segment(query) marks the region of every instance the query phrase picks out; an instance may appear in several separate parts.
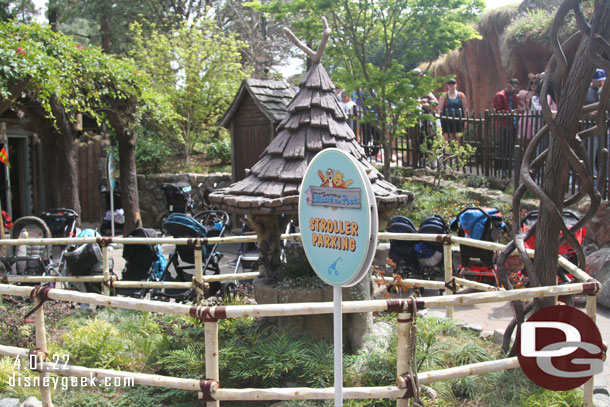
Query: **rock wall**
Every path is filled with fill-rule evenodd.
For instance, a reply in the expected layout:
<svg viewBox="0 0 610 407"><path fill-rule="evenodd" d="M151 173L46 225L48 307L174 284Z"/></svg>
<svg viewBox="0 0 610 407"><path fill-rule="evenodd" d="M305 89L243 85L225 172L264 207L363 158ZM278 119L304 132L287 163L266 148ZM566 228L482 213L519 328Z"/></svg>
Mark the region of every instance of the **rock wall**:
<svg viewBox="0 0 610 407"><path fill-rule="evenodd" d="M435 76L455 75L458 83L458 89L464 92L467 98L469 111L479 113L492 108L492 100L496 92L503 89L509 79L514 77L519 78L522 88L526 87L528 80L528 73L534 73L543 72L551 55L550 45L529 42L525 42L516 47L508 45L506 38L506 29L514 18L526 7L541 6L531 1L524 1L520 7L506 7L493 10L484 16L477 27L482 39L465 41L460 49L452 52L436 61L430 68L430 75ZM569 61L574 54L575 49L568 49L566 53ZM552 3L558 3L554 0L548 0L544 2L540 1L536 3L545 3L547 8ZM439 90L446 91L446 86Z"/></svg>
<svg viewBox="0 0 610 407"><path fill-rule="evenodd" d="M194 174L196 173L173 174L165 173L161 174L138 175L137 178L139 199L141 215L144 226L158 228L162 217L167 212L164 195L160 187L163 183L182 181L189 182L193 189L192 194L196 211L203 210L202 204L203 190L206 188L223 188L227 186L231 183L231 173ZM200 183L203 184L201 190L197 192L196 188Z"/></svg>

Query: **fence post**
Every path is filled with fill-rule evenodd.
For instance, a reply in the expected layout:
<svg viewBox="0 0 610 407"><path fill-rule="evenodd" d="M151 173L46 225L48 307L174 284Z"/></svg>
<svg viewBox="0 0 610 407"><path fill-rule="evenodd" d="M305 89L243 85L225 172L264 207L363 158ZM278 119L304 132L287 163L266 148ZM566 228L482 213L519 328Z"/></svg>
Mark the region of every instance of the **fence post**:
<svg viewBox="0 0 610 407"><path fill-rule="evenodd" d="M103 265L103 277L104 277L102 286L103 288L103 294L110 297L110 288L112 282L109 269L109 262L108 245L102 243Z"/></svg>
<svg viewBox="0 0 610 407"><path fill-rule="evenodd" d="M520 181L521 154L521 148L519 144L518 144L514 146L513 161L513 173L514 191L518 188Z"/></svg>
<svg viewBox="0 0 610 407"><path fill-rule="evenodd" d="M218 344L218 322L214 321L204 321L205 345L205 359L206 379L215 381L219 384L219 364L218 351L219 353ZM219 407L220 403L217 401L208 401L206 404L207 407Z"/></svg>
<svg viewBox="0 0 610 407"><path fill-rule="evenodd" d="M445 284L446 286L445 291L445 295L453 295L455 292L451 287L450 283L453 277L453 268L452 257L451 240L449 239L444 239L443 250L444 266L445 274ZM447 306L446 311L446 317L448 318L453 319L453 306Z"/></svg>
<svg viewBox="0 0 610 407"><path fill-rule="evenodd" d="M35 306L40 306L35 312L35 328L36 348L43 352L46 356L48 349L47 351L46 331L45 327L44 308L41 304L41 299L35 297ZM51 390L49 384L49 373L45 371L40 371L39 375L40 377L40 385L41 399L43 407L53 407L51 395ZM36 353L36 366L41 361L38 357L38 353ZM28 359L28 362L31 367L32 361ZM47 386L42 385L47 381Z"/></svg>
<svg viewBox="0 0 610 407"><path fill-rule="evenodd" d="M204 298L203 271L202 248L202 243L197 240L194 246L195 271L195 284L197 300Z"/></svg>
<svg viewBox="0 0 610 407"><path fill-rule="evenodd" d="M407 372L409 360L408 356L410 335L412 316L410 313L399 313L397 318L398 322L397 327L397 379L403 374ZM396 404L397 407L409 407L409 399L397 399ZM414 304L413 308L413 312L416 312L416 308Z"/></svg>
<svg viewBox="0 0 610 407"><path fill-rule="evenodd" d="M490 141L491 127L493 127L491 123L491 115L488 109L484 113L484 128L483 132L484 142L483 167L484 175L489 177L490 173Z"/></svg>
<svg viewBox="0 0 610 407"><path fill-rule="evenodd" d="M594 407L593 398L594 377L591 377L583 386L583 402L584 407ZM596 300L596 294L586 295L586 312L588 316L592 319L595 324L596 321L596 311L597 307Z"/></svg>

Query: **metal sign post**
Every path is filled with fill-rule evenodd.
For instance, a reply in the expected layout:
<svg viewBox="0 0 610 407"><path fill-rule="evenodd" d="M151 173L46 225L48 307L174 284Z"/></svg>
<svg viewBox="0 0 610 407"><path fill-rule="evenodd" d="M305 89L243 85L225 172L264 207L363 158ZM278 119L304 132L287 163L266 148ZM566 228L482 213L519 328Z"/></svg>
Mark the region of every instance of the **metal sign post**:
<svg viewBox="0 0 610 407"><path fill-rule="evenodd" d="M328 148L317 154L310 163L304 175L299 198L299 221L304 251L313 269L322 280L333 287L334 359L335 407L343 407L342 322L342 287L350 287L360 282L370 269L377 245L378 223L376 202L369 179L361 165L350 155L336 148Z"/></svg>
<svg viewBox="0 0 610 407"><path fill-rule="evenodd" d="M115 235L114 204L114 191L116 184L116 168L114 162L114 158L112 153L108 153L107 160L106 171L107 169L107 182L110 195L111 229L111 236L114 237Z"/></svg>

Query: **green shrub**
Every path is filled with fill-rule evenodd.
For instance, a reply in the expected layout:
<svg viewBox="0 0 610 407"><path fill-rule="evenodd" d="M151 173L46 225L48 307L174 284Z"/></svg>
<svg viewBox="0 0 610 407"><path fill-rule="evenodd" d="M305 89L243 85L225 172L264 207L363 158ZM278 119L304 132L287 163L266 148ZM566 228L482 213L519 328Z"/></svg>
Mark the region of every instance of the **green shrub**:
<svg viewBox="0 0 610 407"><path fill-rule="evenodd" d="M63 347L70 356L70 363L73 364L93 368L108 368L113 369L124 368L126 371L133 361L131 356L133 352L127 345L127 342L121 334L119 330L109 322L105 320L96 318L86 321L80 325L72 324L69 330L63 337L64 342Z"/></svg>
<svg viewBox="0 0 610 407"><path fill-rule="evenodd" d="M210 160L219 160L223 164L229 164L231 161L231 141L229 137L223 134L212 138L205 147L206 158Z"/></svg>
<svg viewBox="0 0 610 407"><path fill-rule="evenodd" d="M9 396L24 399L30 396L40 397L40 389L36 386L28 386L18 385L21 378L21 384L26 377L32 380L39 375L29 370L27 360L21 360L16 363L16 358L6 356L4 357L0 357L0 394L5 394ZM13 376L15 380L15 386L9 386L9 381Z"/></svg>
<svg viewBox="0 0 610 407"><path fill-rule="evenodd" d="M466 178L466 186L474 188L489 188L490 184L489 180L484 176L470 176Z"/></svg>

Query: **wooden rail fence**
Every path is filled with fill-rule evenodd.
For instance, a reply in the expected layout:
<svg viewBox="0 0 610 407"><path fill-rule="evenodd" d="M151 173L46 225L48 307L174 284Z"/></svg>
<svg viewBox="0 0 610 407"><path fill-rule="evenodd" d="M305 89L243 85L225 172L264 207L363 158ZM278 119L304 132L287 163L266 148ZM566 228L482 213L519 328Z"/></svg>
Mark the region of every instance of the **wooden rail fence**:
<svg viewBox="0 0 610 407"><path fill-rule="evenodd" d="M0 355L26 359L35 358L41 378L53 374L72 377L129 378L136 384L196 391L209 407L219 407L220 401L239 400L330 400L334 398L334 388L288 388L238 389L222 388L218 360L218 321L227 318L333 314L333 302L313 303L218 306L209 307L109 296L106 289L103 294L84 293L48 287L16 286L6 282L85 281L81 278L63 276L58 280L41 277L17 277L9 276L0 285L0 295L31 297L35 299L36 350L0 345ZM104 369L97 369L68 365L58 370L54 363L45 361L47 345L43 303L47 300L65 301L146 312L153 312L195 317L204 321L206 379L188 379ZM505 245L445 235L379 233L381 239L440 241L444 242L445 258L445 281L405 280L423 287L446 288L444 296L387 300L349 301L342 302L343 313L378 312L393 312L398 314L397 380L394 386L344 388L344 399L388 398L397 400L397 407L407 406L413 376L406 374L409 361L408 348L416 338L410 336L413 312L426 307L446 307L448 317L452 317L454 306L520 300L586 293L586 312L595 322L596 312L596 293L602 285L564 258L559 256L559 264L570 272L580 282L557 286L528 288L506 291L487 285L453 277L450 252L452 244L464 244L491 250L502 250ZM440 381L517 368L520 362L514 357L440 370L417 373L418 384L428 384ZM145 238L117 238L113 239L74 238L70 239L19 239L0 240L0 245L89 243L100 242L105 249L112 242L127 244L189 244L195 247L203 243L202 239ZM207 243L246 242L256 240L256 235L224 238L209 238ZM451 283L486 290L487 292L454 295ZM583 387L585 407L593 406L593 377ZM41 398L44 407L52 407L50 387L41 383ZM101 281L112 282L108 269L108 250L103 250L105 271ZM201 259L199 259L195 280L204 281L201 271ZM299 239L299 234L282 235L286 239ZM196 283L185 283L196 289ZM234 281L235 275L229 274L229 279Z"/></svg>

